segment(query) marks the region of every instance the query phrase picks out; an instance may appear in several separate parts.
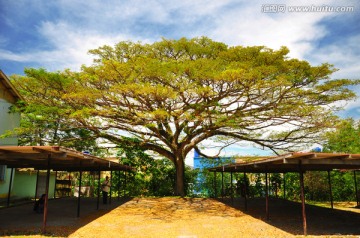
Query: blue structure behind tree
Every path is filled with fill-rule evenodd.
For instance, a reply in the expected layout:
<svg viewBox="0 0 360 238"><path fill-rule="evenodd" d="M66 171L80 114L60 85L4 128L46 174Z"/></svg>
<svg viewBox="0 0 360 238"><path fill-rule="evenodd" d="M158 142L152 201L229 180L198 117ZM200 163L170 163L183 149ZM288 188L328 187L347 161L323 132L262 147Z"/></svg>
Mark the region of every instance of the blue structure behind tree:
<svg viewBox="0 0 360 238"><path fill-rule="evenodd" d="M194 196L209 197L215 197L214 184L214 174L206 169L227 164L236 162L233 157L226 157L210 158L212 159L201 157L195 150L193 159L194 169L199 171L198 175L196 179L196 183L193 187L192 192ZM221 176L218 176L216 183L218 187L221 186ZM231 175L226 174L227 181L230 182L228 177Z"/></svg>

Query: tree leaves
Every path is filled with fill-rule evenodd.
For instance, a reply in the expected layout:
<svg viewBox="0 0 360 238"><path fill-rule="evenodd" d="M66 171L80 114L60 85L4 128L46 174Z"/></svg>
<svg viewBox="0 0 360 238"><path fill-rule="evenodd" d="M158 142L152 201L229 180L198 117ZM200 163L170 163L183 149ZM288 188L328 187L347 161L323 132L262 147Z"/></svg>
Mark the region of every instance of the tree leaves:
<svg viewBox="0 0 360 238"><path fill-rule="evenodd" d="M293 150L305 143L312 143L318 140L319 132L331 126L334 121L334 106L337 102L355 99L355 94L347 87L359 84L360 80L330 79L331 74L337 70L327 63L317 66L311 66L308 62L288 57L289 50L285 47L275 50L260 46L228 46L205 37L173 40L166 39L150 44L126 41L120 42L113 47L105 46L89 51L95 58L93 66L83 66L79 74L69 71L50 73L43 70L30 69L26 71L27 77L18 77L16 85L29 102L29 107L37 108L40 113L57 107L60 113L53 116L74 128L86 128L96 135L116 143L122 143L124 132L140 140L143 149L152 150L174 161L183 161L188 153L196 146L207 140L221 136L225 139L245 140L276 151Z"/></svg>
<svg viewBox="0 0 360 238"><path fill-rule="evenodd" d="M352 119L341 120L335 127L335 130L330 130L324 134L324 138L326 142L324 146L324 151L330 152L349 153L360 154L360 125L358 120L357 122Z"/></svg>

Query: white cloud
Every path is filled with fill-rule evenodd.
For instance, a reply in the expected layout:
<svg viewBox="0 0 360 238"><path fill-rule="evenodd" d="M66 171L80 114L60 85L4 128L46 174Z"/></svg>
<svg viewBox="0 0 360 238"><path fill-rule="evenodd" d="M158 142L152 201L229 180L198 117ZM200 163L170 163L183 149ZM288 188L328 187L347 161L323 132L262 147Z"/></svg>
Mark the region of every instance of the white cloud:
<svg viewBox="0 0 360 238"><path fill-rule="evenodd" d="M53 50L34 53L38 57L42 57L42 61L46 62L46 64L58 64L62 68L69 68L79 70L79 66L83 64L89 64L92 62L92 58L87 54L88 50L96 48L105 44L109 44L112 45L121 40L127 39L126 37L121 35L101 35L90 30L78 30L64 22L60 22L55 24L51 22L46 22L39 28L39 32L54 46ZM53 67L57 65L53 65Z"/></svg>
<svg viewBox="0 0 360 238"><path fill-rule="evenodd" d="M341 42L341 44L331 44L323 46L320 50L318 50L311 55L311 60L318 63L323 62L327 62L333 65L340 70L333 74L333 77L340 78L350 78L354 79L359 78L360 73L359 58L360 48L359 44L360 40L360 32L356 35L355 35L348 38L344 38Z"/></svg>
<svg viewBox="0 0 360 238"><path fill-rule="evenodd" d="M52 46L52 50L43 50L37 51L35 50L16 54L10 51L0 50L0 59L22 62L35 62L51 71L54 70L61 70L67 68L74 70L79 70L82 64L92 64L92 57L87 53L91 49L97 48L105 44L112 45L122 40L128 39L128 37L121 35L102 35L90 30L79 30L72 28L72 26L64 22L55 23L49 22L45 22L38 28L39 34L41 34L48 44Z"/></svg>
<svg viewBox="0 0 360 238"><path fill-rule="evenodd" d="M30 60L31 60L32 56L31 58L29 54L17 54L7 50L4 50L0 49L0 60L5 60L21 62L26 62Z"/></svg>
<svg viewBox="0 0 360 238"><path fill-rule="evenodd" d="M360 40L360 32L359 34L342 40L342 44L333 44L327 45L312 55L311 60L318 63L323 62L327 62L334 65L335 68L340 69L332 75L332 78L339 78L360 79L360 68L359 64L360 56L359 58L360 48L359 44ZM349 101L343 104L345 110L353 110L360 107L360 89L357 85L357 87L351 87L352 90L357 93L358 98L352 101Z"/></svg>
<svg viewBox="0 0 360 238"><path fill-rule="evenodd" d="M5 23L17 32L30 29L21 29L24 22L39 17L40 21L34 21L34 34L42 40L37 44L45 44L51 46L41 50L35 45L28 45L27 50L17 53L11 49L3 48L11 39L6 35L0 37L0 60L19 62L33 62L51 71L61 70L68 68L78 71L83 63L87 65L92 64L92 56L88 55L88 50L97 48L103 45L112 45L123 40L150 42L158 41L163 36L168 38L185 36L189 38L203 35L230 45L262 45L275 49L284 46L289 47L291 57L309 60L311 64L319 64L323 62L328 62L333 64L341 70L334 74L334 78L359 78L360 72L359 59L360 45L360 35L344 38L342 44L316 45L319 39L326 38L331 30L324 25L319 24L338 13L261 13L262 4L286 4L286 6L331 5L355 5L356 1L345 1L341 2L334 0L296 0L286 1L264 0L260 1L228 0L219 1L215 0L130 0L126 1L110 0L94 0L82 1L64 0L56 1L34 0L30 5L23 1L8 1L7 10L12 9ZM249 143L229 147L221 152L220 156L245 155L263 155L261 148L254 149ZM359 112L360 99L346 104L346 109ZM217 155L217 148L211 148L212 143L206 145L208 155Z"/></svg>
<svg viewBox="0 0 360 238"><path fill-rule="evenodd" d="M303 59L305 53L312 50L314 41L326 35L326 29L317 25L319 21L326 17L330 13L320 13L312 14L283 12L285 13L261 13L262 3L254 2L243 8L242 6L230 10L225 14L219 16L216 27L211 34L212 37L218 39L231 45L263 45L272 48L277 49L281 46L286 46L290 48L290 56Z"/></svg>
<svg viewBox="0 0 360 238"><path fill-rule="evenodd" d="M242 1L234 0L220 1L208 0L158 1L154 0L144 1L140 0L124 1L107 1L90 0L85 2L68 0L52 2L38 0L30 6L20 3L11 3L22 13L21 17L39 14L43 16L51 10L52 14L45 18L47 20L37 23L36 33L42 40L42 44L50 45L54 48L37 50L36 46L20 53L14 53L9 49L0 51L0 58L9 60L22 62L33 61L51 70L61 70L66 67L77 71L81 64L90 64L93 60L87 53L89 49L97 48L105 44L112 45L121 40L127 40L149 42L159 40L161 36L168 38L175 35L189 37L204 35L231 45L263 45L276 49L284 45L290 48L290 56L303 59L311 57L311 63L327 62L330 57L335 66L341 69L335 76L349 77L348 74L357 76L360 68L354 63L358 61L358 57L352 49L358 47L359 38L348 39L344 45L329 46L316 51L316 41L328 34L327 29L318 23L335 13L261 13L262 4L274 4L274 1ZM287 6L296 5L338 5L337 1L321 0L315 0L310 3L306 1L284 1ZM0 42L5 42L9 39L3 38ZM352 5L349 0L347 5Z"/></svg>

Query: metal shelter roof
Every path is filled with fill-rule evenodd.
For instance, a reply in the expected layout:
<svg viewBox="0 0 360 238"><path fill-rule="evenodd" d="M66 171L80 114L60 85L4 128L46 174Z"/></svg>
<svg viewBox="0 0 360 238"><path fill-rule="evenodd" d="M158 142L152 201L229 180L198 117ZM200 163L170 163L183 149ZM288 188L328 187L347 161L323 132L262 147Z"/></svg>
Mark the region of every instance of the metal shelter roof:
<svg viewBox="0 0 360 238"><path fill-rule="evenodd" d="M215 172L239 172L262 173L290 172L311 171L329 171L335 169L347 169L351 170L360 169L360 154L331 153L297 152L293 153L290 153L278 156L270 156L257 159L258 160L240 162L217 167L211 168L208 170Z"/></svg>
<svg viewBox="0 0 360 238"><path fill-rule="evenodd" d="M6 165L10 168L33 168L37 170L42 170L51 169L55 171L128 171L133 169L129 166L125 165L112 161L111 161L87 154L63 147L57 146L0 146L0 165Z"/></svg>

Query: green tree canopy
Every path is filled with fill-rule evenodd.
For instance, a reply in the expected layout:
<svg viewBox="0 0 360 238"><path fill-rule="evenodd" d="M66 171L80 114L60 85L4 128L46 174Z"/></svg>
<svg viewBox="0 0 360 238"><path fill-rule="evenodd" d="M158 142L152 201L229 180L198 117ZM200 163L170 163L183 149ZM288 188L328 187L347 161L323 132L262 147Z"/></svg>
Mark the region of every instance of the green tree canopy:
<svg viewBox="0 0 360 238"><path fill-rule="evenodd" d="M336 124L335 130L327 132L324 137L326 142L323 150L326 152L354 153L360 153L360 123L352 119L343 120Z"/></svg>
<svg viewBox="0 0 360 238"><path fill-rule="evenodd" d="M135 137L140 141L136 144L146 150L156 152L172 161L176 169L176 194L184 196L184 161L187 154L194 149L199 150L201 143L213 139L219 141L235 140L240 141L248 141L275 151L294 149L297 144L313 142L317 138L319 131L330 126L334 119L335 102L353 99L356 95L346 86L358 84L359 81L344 79L330 79L330 75L335 71L332 65L325 63L318 66L312 66L306 61L288 58L288 50L285 46L276 51L262 46L246 47L238 46L230 47L223 43L214 41L205 37L191 39L167 40L146 44L130 42L120 42L113 47L105 46L89 51L96 57L92 66L83 66L81 72L75 73L69 71L61 73L64 78L60 88L57 82L42 89L46 92L54 90L60 94L50 98L41 98L39 104L55 103L71 121L73 127L89 129L97 136L118 144L124 143L124 137ZM32 81L40 81L41 77L30 75Z"/></svg>
<svg viewBox="0 0 360 238"><path fill-rule="evenodd" d="M19 140L19 145L56 145L68 147L81 151L90 150L94 154L100 155L100 150L96 142L96 138L91 130L84 128L74 126L73 120L68 116L73 110L61 100L62 95L65 94L68 87L74 80L68 77L68 70L62 73L56 72L48 72L44 69L25 69L26 77L13 76L12 81L16 88L24 97L27 102L19 102L18 107L13 107L12 110L18 110L22 113L20 128L17 128L15 132L18 136Z"/></svg>

